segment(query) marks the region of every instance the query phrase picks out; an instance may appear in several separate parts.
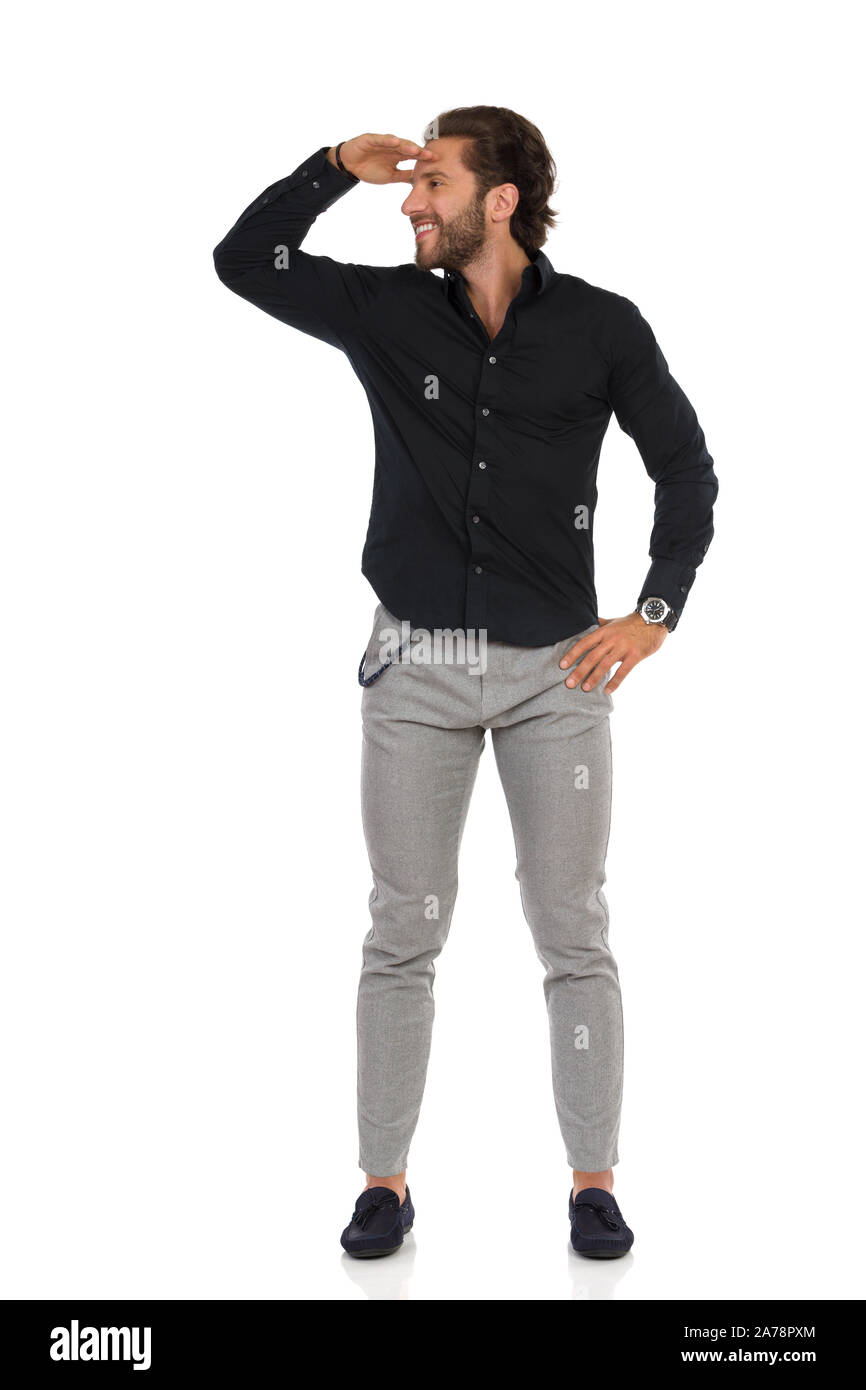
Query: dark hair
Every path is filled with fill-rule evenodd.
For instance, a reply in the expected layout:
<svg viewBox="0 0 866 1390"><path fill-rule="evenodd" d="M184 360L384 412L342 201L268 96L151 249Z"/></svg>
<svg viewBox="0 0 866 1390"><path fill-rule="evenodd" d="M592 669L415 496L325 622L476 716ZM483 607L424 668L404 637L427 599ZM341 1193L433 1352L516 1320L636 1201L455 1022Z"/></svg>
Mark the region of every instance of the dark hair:
<svg viewBox="0 0 866 1390"><path fill-rule="evenodd" d="M508 108L478 105L459 107L440 114L425 132L425 139L453 137L470 139L462 154L462 163L476 176L479 198L501 183L513 183L519 191L519 200L510 220L510 233L531 259L546 241L548 229L554 226L557 214L550 206L548 201L555 187L556 167L542 135L534 124Z"/></svg>

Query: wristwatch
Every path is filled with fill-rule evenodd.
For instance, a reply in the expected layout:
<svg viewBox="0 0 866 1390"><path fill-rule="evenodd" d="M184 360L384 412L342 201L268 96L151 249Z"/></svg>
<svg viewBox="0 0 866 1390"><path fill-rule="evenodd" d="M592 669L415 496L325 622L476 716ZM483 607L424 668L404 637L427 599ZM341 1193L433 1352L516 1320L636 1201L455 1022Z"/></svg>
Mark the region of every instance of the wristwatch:
<svg viewBox="0 0 866 1390"><path fill-rule="evenodd" d="M638 605L635 611L639 613L647 624L664 624L670 632L677 626L678 617L674 609L670 607L664 599L656 596L649 596Z"/></svg>

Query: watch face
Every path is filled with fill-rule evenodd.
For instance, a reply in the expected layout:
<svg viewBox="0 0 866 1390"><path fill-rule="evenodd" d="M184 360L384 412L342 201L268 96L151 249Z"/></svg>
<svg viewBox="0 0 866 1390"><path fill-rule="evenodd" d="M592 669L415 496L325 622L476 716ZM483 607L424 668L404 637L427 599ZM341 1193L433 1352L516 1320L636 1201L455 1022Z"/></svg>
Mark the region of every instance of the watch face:
<svg viewBox="0 0 866 1390"><path fill-rule="evenodd" d="M649 622L656 623L662 622L668 610L668 606L663 600L656 598L651 598L646 600L642 606L642 611Z"/></svg>

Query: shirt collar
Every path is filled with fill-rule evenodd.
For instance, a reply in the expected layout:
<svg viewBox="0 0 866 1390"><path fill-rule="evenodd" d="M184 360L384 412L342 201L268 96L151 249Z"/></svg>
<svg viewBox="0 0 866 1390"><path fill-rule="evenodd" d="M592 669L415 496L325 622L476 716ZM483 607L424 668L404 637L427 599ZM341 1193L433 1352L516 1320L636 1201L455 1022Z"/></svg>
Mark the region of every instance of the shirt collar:
<svg viewBox="0 0 866 1390"><path fill-rule="evenodd" d="M522 281L525 285L529 279L534 279L536 284L538 293L542 293L550 284L554 276L554 270L550 261L543 251L539 250L524 269L522 276ZM455 281L464 279L460 271L446 271L442 278L444 294L448 297Z"/></svg>

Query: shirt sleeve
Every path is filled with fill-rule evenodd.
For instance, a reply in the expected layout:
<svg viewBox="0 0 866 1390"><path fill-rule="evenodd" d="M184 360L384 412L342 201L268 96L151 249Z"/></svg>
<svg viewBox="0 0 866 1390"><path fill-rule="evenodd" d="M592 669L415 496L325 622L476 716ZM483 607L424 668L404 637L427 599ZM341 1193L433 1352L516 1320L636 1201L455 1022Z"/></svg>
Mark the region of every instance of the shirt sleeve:
<svg viewBox="0 0 866 1390"><path fill-rule="evenodd" d="M680 616L697 572L713 538L713 506L718 493L718 482L702 430L693 407L674 377L650 327L635 304L619 296L611 347L608 398L621 429L635 441L647 472L655 483L655 510L649 550L651 564L637 602L651 595L662 597Z"/></svg>
<svg viewBox="0 0 866 1390"><path fill-rule="evenodd" d="M216 274L229 289L282 322L345 351L347 338L378 294L391 268L342 263L326 256L309 254L299 248L315 219L360 181L334 167L327 158L327 145L308 157L293 173L264 190L244 212L213 252Z"/></svg>

